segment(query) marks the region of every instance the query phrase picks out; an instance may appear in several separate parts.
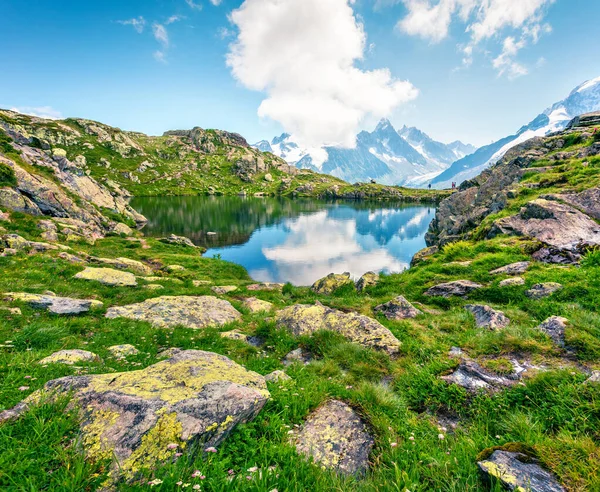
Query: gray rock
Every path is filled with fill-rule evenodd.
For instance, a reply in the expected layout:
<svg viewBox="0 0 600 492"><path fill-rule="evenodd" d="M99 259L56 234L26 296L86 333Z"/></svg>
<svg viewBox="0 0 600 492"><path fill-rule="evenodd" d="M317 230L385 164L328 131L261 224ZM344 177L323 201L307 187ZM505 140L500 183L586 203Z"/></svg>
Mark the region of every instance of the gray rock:
<svg viewBox="0 0 600 492"><path fill-rule="evenodd" d="M466 305L465 309L469 311L474 315L477 327L482 328L487 328L493 330L504 328L510 324L510 321L503 312L497 311L486 305Z"/></svg>
<svg viewBox="0 0 600 492"><path fill-rule="evenodd" d="M224 295L234 291L237 290L237 286L214 286L210 288L213 292L219 295Z"/></svg>
<svg viewBox="0 0 600 492"><path fill-rule="evenodd" d="M596 187L597 188L592 188L579 193L575 193L555 195L554 197L569 204L574 207L577 208L596 220L600 220L600 188Z"/></svg>
<svg viewBox="0 0 600 492"><path fill-rule="evenodd" d="M471 392L477 392L482 390L491 391L511 386L517 382L513 379L499 376L491 373L472 360L463 360L455 371L451 374L441 378L447 382L459 385Z"/></svg>
<svg viewBox="0 0 600 492"><path fill-rule="evenodd" d="M88 351L77 349L73 349L71 350L62 350L54 353L39 361L39 364L44 365L55 363L58 364L72 365L83 362L97 362L101 360L96 354Z"/></svg>
<svg viewBox="0 0 600 492"><path fill-rule="evenodd" d="M356 288L358 292L363 292L366 288L370 287L374 287L379 281L379 274L372 272L367 272L360 277L356 283Z"/></svg>
<svg viewBox="0 0 600 492"><path fill-rule="evenodd" d="M500 450L495 450L490 457L478 463L479 468L484 475L488 477L492 477L497 480L508 490L519 492L523 491L538 492L566 492L553 475L539 466L532 458L521 453L512 452Z"/></svg>
<svg viewBox="0 0 600 492"><path fill-rule="evenodd" d="M188 238L171 234L169 237L159 239L159 241L168 244L183 246L194 248L197 248L192 241Z"/></svg>
<svg viewBox="0 0 600 492"><path fill-rule="evenodd" d="M569 320L563 317L556 316L552 316L539 325L538 328L539 329L551 337L554 342L560 347L564 347L565 343L565 331L568 324Z"/></svg>
<svg viewBox="0 0 600 492"><path fill-rule="evenodd" d="M8 293L3 296L10 301L19 301L27 303L33 307L47 310L52 313L64 315L71 314L79 314L87 312L94 308L99 308L103 306L102 302L95 300L86 300L55 296L53 295L47 295L24 293Z"/></svg>
<svg viewBox="0 0 600 492"><path fill-rule="evenodd" d="M503 267L494 270L489 273L495 275L499 274L514 275L520 275L526 272L531 263L532 262L526 261L522 261L524 262L519 262L507 265Z"/></svg>
<svg viewBox="0 0 600 492"><path fill-rule="evenodd" d="M284 285L285 284L279 283L271 283L267 282L265 283L261 283L248 285L246 288L250 291L258 291L262 290L267 291L281 291Z"/></svg>
<svg viewBox="0 0 600 492"><path fill-rule="evenodd" d="M403 296L399 296L394 299L386 303L379 305L374 308L374 312L382 313L387 319L394 320L401 320L409 318L414 318L422 313L417 309L407 300Z"/></svg>
<svg viewBox="0 0 600 492"><path fill-rule="evenodd" d="M509 278L501 281L500 283L499 281L499 287L521 286L525 284L525 279L521 277L512 277L514 278Z"/></svg>
<svg viewBox="0 0 600 492"><path fill-rule="evenodd" d="M136 286L137 282L134 274L109 268L94 268L86 267L85 269L74 276L73 278L100 282L99 283L110 286Z"/></svg>
<svg viewBox="0 0 600 492"><path fill-rule="evenodd" d="M425 295L430 296L440 296L445 297L460 296L464 296L474 290L482 288L483 285L467 280L459 280L440 284L432 287L425 292Z"/></svg>
<svg viewBox="0 0 600 492"><path fill-rule="evenodd" d="M165 327L184 326L188 328L200 329L210 326L218 326L235 321L241 318L241 314L227 301L211 296L163 296L150 299L140 303L119 307L111 307L106 314L106 318L116 318L121 317L149 322L157 327Z"/></svg>
<svg viewBox="0 0 600 492"><path fill-rule="evenodd" d="M324 404L310 415L295 439L295 444L297 452L313 459L324 467L331 469L346 475L360 474L365 472L368 467L368 458L375 441L368 431L367 427L358 414L346 404L340 401L333 400Z"/></svg>
<svg viewBox="0 0 600 492"><path fill-rule="evenodd" d="M121 478L127 481L135 478L140 468L153 468L163 462L171 462L177 450L191 450L219 445L239 423L252 421L270 396L264 378L258 374L249 371L222 355L196 350L180 351L172 357L144 369L135 371L60 378L46 383L44 390L50 395L70 394L73 401L81 410L81 433L80 442L90 460L114 458L109 481L114 482ZM16 418L40 397L40 393L35 393L14 408L0 413L0 422ZM178 449L168 450L169 444L178 444Z"/></svg>
<svg viewBox="0 0 600 492"><path fill-rule="evenodd" d="M526 292L526 296L532 299L539 299L547 297L560 290L564 287L561 284L552 282L547 283L543 283L537 284L527 291Z"/></svg>
<svg viewBox="0 0 600 492"><path fill-rule="evenodd" d="M280 370L277 370L270 373L265 376L265 380L268 382L274 382L272 383L286 381L291 379L284 371Z"/></svg>
<svg viewBox="0 0 600 492"><path fill-rule="evenodd" d="M305 351L301 348L298 348L288 353L283 359L282 362L284 366L288 366L294 363L298 362L304 365L308 364L313 360L313 356L309 352Z"/></svg>
<svg viewBox="0 0 600 492"><path fill-rule="evenodd" d="M596 384L599 383L600 383L600 371L592 371L592 373L588 379L586 381L587 384L592 383Z"/></svg>
<svg viewBox="0 0 600 492"><path fill-rule="evenodd" d="M463 350L458 347L451 347L451 348L448 354L451 357L462 357L464 353Z"/></svg>
<svg viewBox="0 0 600 492"><path fill-rule="evenodd" d="M118 359L122 359L128 356L133 356L139 354L139 350L134 346L130 344L122 344L120 345L116 345L107 347L107 351L112 355Z"/></svg>
<svg viewBox="0 0 600 492"><path fill-rule="evenodd" d="M331 273L325 277L316 281L311 288L312 291L318 294L322 294L327 295L331 294L341 287L348 285L355 285L351 278L350 273L347 272L342 274L337 274Z"/></svg>

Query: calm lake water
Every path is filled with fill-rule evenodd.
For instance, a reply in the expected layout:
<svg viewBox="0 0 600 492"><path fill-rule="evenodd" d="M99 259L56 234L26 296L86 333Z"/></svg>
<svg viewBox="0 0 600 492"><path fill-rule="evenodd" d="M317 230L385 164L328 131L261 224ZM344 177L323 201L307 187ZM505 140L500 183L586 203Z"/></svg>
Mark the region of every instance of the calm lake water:
<svg viewBox="0 0 600 492"><path fill-rule="evenodd" d="M218 255L223 259L243 265L255 281L290 282L295 285L308 285L331 272L341 273L347 271L357 277L368 271L395 273L408 268L412 256L425 246L424 236L436 210L432 207L416 205L384 204L376 202L332 202L275 198L202 197L143 197L134 199L131 205L149 219L143 233L150 236L164 236L172 233L188 237L196 244L209 249L205 256L212 257Z"/></svg>

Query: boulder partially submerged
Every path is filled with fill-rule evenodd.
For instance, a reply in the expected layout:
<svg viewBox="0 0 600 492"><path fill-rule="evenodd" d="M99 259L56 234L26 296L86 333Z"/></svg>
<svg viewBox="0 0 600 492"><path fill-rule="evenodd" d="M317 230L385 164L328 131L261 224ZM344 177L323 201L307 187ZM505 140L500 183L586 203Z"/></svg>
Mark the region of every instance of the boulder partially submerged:
<svg viewBox="0 0 600 492"><path fill-rule="evenodd" d="M392 355L399 351L401 343L389 330L377 321L369 317L355 313L346 313L318 304L314 305L295 305L276 312L276 321L278 326L287 329L297 336L304 335L309 335L321 330L337 332L349 340L364 346L384 351Z"/></svg>

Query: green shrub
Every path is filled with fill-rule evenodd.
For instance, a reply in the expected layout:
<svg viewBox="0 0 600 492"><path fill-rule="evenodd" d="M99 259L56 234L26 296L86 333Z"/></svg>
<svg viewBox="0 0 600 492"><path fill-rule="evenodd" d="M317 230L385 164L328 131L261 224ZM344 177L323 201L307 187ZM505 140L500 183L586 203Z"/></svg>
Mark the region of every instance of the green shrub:
<svg viewBox="0 0 600 492"><path fill-rule="evenodd" d="M5 186L16 186L17 180L14 170L9 166L0 162L0 187Z"/></svg>
<svg viewBox="0 0 600 492"><path fill-rule="evenodd" d="M600 267L600 249L594 250L587 253L582 260L581 263L584 268Z"/></svg>

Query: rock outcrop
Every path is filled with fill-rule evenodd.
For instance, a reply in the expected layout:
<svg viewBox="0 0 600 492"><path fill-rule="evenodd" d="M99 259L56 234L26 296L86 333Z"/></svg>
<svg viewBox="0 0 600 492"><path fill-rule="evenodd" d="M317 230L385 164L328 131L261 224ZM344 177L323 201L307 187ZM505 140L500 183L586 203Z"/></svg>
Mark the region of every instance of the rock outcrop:
<svg viewBox="0 0 600 492"><path fill-rule="evenodd" d="M220 326L240 319L241 315L229 302L212 296L165 296L145 300L140 303L119 307L110 307L106 314L106 318L117 318L121 317L148 322L157 327L161 328L179 326L196 329L200 329L210 326Z"/></svg>
<svg viewBox="0 0 600 492"><path fill-rule="evenodd" d="M331 469L346 475L362 474L367 470L369 455L374 444L374 440L365 424L357 413L345 403L337 400L333 400L326 403L313 412L295 437L295 445L298 453L311 458L317 463L326 468Z"/></svg>
<svg viewBox="0 0 600 492"><path fill-rule="evenodd" d="M275 318L278 326L287 329L296 336L309 335L322 330L337 332L349 340L358 344L393 354L399 351L401 343L388 329L375 320L366 316L355 313L346 313L317 304L318 305L295 305L277 312Z"/></svg>
<svg viewBox="0 0 600 492"><path fill-rule="evenodd" d="M133 480L140 472L171 460L177 450L197 449L194 445L215 446L222 442L237 424L250 421L258 414L270 395L263 377L242 367L224 356L204 351L189 350L179 352L168 359L138 371L61 378L47 382L43 392L35 393L14 408L0 413L0 422L19 416L32 404L46 396L51 398L58 394L70 394L81 410L81 443L89 459L113 459L112 479Z"/></svg>

